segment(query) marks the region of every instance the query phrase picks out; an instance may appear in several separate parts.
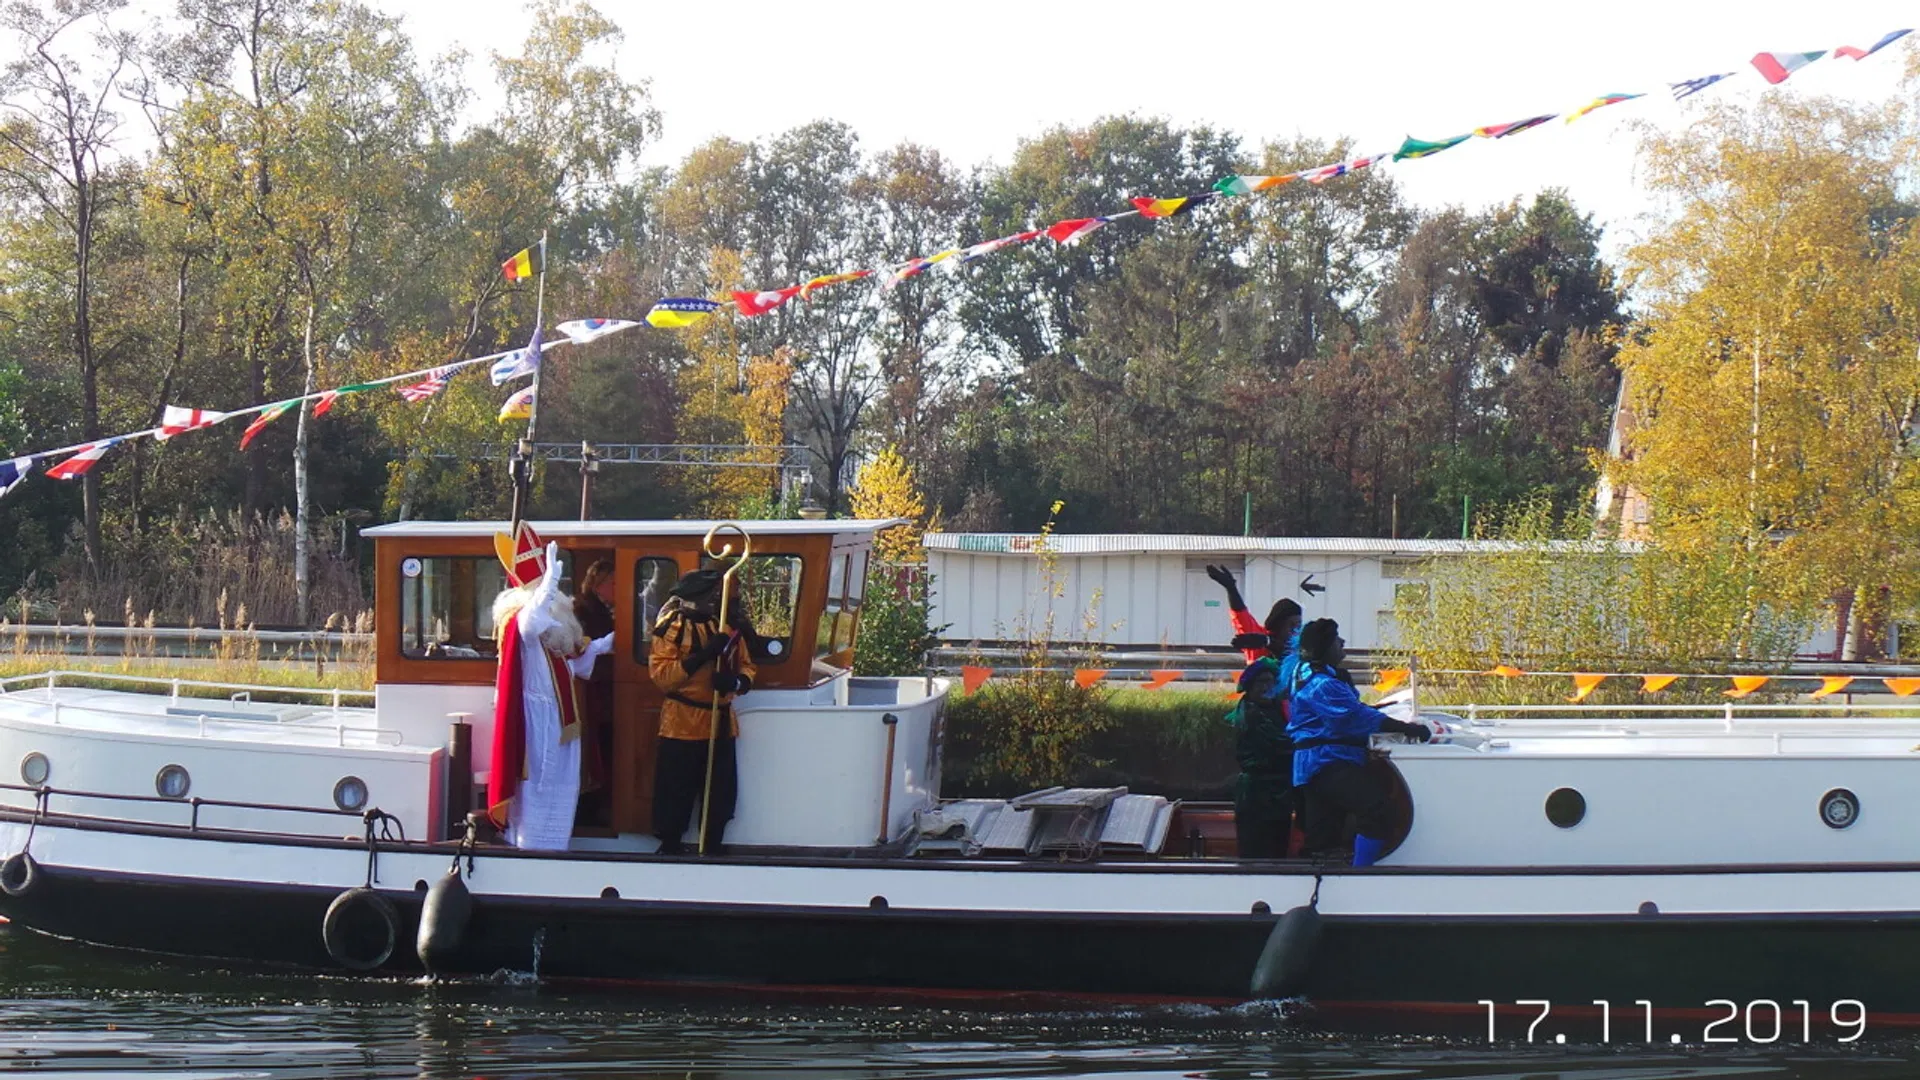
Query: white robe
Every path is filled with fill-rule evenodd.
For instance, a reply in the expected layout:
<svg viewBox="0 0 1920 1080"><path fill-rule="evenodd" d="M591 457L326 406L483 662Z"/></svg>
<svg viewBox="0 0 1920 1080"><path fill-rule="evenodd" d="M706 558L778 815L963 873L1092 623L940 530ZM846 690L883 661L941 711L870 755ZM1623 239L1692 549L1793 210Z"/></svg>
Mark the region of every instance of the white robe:
<svg viewBox="0 0 1920 1080"><path fill-rule="evenodd" d="M560 703L539 635L551 622L535 602L522 607L515 617L518 623L525 735L525 777L519 784L509 809L507 839L513 846L527 850L565 850L569 846L577 808L581 779L581 743L578 737L562 743ZM592 642L585 653L566 662L575 677L587 677L597 657L610 651L612 634Z"/></svg>

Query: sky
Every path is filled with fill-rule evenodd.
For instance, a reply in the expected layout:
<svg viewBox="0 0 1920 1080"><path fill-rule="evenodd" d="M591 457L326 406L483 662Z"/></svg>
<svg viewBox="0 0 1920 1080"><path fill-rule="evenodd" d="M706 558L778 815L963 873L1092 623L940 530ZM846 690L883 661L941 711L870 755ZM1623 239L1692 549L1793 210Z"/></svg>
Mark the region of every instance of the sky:
<svg viewBox="0 0 1920 1080"><path fill-rule="evenodd" d="M628 78L648 80L664 132L642 155L643 163L668 165L710 138L760 139L823 117L849 123L870 152L913 139L966 166L1009 161L1022 138L1127 113L1234 131L1251 146L1272 138L1353 136L1363 154L1392 149L1407 135L1433 140L1544 112L1567 112L1603 93L1647 92L1647 97L1496 142L1477 139L1440 155L1393 166L1407 196L1419 205L1480 207L1560 186L1607 228L1606 247L1616 252L1652 225L1654 206L1635 180L1636 121L1676 129L1709 96L1749 97L1766 88L1749 62L1755 52L1866 47L1890 29L1920 26L1920 4L1871 1L1819 4L1620 0L1606 4L1258 0L1225 4L978 0L945 3L845 0L799 4L741 0L705 9L602 0L598 7L627 32L614 63ZM492 112L489 52L516 53L532 21L529 7L516 0L372 0L402 18L424 56L464 48L477 110ZM1898 92L1905 41L1862 62L1827 57L1793 74L1788 92L1876 100ZM1719 71L1741 73L1679 105L1666 84Z"/></svg>

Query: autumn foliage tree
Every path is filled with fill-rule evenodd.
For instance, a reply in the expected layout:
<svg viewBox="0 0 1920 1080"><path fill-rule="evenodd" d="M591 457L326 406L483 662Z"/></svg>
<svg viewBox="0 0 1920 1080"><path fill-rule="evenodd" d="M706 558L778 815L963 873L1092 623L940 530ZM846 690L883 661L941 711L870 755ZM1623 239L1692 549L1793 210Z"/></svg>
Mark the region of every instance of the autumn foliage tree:
<svg viewBox="0 0 1920 1080"><path fill-rule="evenodd" d="M1632 272L1645 306L1642 330L1620 354L1632 426L1615 481L1638 489L1650 502L1652 540L1674 552L1731 559L1744 587L1741 621L1750 628L1762 615L1811 614L1837 595L1882 622L1891 604L1908 610L1920 596L1920 456L1920 238L1913 233L1913 114L1901 104L1863 107L1772 94L1750 109L1720 104L1678 135L1650 135L1645 146L1647 182L1676 207L1673 221L1633 251Z"/></svg>

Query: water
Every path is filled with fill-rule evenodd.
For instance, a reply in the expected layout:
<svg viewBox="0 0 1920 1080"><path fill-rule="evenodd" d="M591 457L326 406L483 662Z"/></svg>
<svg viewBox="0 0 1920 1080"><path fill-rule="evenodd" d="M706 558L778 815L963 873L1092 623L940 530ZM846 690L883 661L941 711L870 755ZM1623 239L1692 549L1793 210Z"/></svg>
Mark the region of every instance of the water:
<svg viewBox="0 0 1920 1080"><path fill-rule="evenodd" d="M296 1080L353 1077L511 1080L552 1077L765 1080L1034 1077L1225 1080L1654 1080L1665 1077L1860 1080L1920 1076L1920 1040L1877 1038L1854 1046L1637 1048L1489 1046L1483 1039L1343 1035L1318 1031L1270 1003L1227 1009L1176 1006L1140 1009L1000 1011L715 998L693 994L670 998L550 986L525 977L440 984L238 972L197 964L107 952L0 928L0 1069L68 1080L155 1077L183 1080Z"/></svg>

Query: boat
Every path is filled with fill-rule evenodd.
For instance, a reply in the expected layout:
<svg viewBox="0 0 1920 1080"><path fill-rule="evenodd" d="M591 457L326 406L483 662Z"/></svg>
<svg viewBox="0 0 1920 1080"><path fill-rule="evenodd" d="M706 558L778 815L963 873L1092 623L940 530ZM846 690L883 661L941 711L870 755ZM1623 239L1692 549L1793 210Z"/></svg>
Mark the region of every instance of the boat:
<svg viewBox="0 0 1920 1080"><path fill-rule="evenodd" d="M489 602L504 584L491 522L404 522L366 530L375 547L377 684L370 694L170 682L57 670L0 682L0 761L19 764L0 786L0 911L15 927L102 946L319 971L462 975L531 970L542 977L761 991L1222 1003L1295 996L1323 1014L1461 1017L1503 1038L1582 1021L1621 1039L1816 1038L1920 1020L1920 765L1920 716L1897 706L1832 704L1436 709L1399 705L1441 731L1430 744L1377 737L1371 764L1396 787L1397 833L1377 866L1236 858L1228 809L1120 789L1049 789L994 799L943 799L941 773L949 679L857 677L849 671L873 536L891 521L745 522L755 552L741 567L763 644L758 685L738 702L740 805L719 853L663 856L648 831L653 728L661 698L646 676L645 633L670 581L697 566L720 522L536 521L574 565L604 557L616 565L615 730L611 795L562 852L518 851L474 827L490 753L495 659Z"/></svg>

